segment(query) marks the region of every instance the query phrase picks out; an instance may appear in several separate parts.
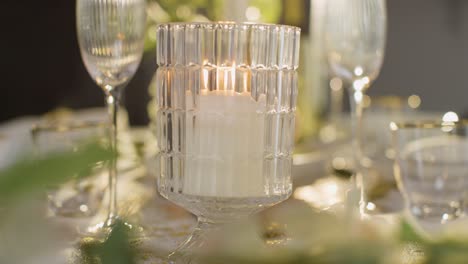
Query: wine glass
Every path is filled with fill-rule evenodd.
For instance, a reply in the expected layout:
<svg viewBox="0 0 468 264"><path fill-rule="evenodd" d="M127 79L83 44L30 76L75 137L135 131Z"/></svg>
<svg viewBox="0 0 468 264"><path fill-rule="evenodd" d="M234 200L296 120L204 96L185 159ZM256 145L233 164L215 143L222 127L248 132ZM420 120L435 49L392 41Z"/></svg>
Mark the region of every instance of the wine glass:
<svg viewBox="0 0 468 264"><path fill-rule="evenodd" d="M94 80L104 91L111 121L110 144L114 152L118 154L117 139L117 115L122 91L135 73L141 60L144 48L144 42L146 18L145 0L77 0L76 12L77 18L77 30L81 55L88 72ZM108 232L114 225L118 219L117 192L117 156L111 160L109 168L109 209L107 219L98 225L91 227L88 231L97 235ZM126 226L132 228L131 224Z"/></svg>
<svg viewBox="0 0 468 264"><path fill-rule="evenodd" d="M387 20L385 0L328 0L325 37L329 66L334 75L341 79L346 83L350 83L350 101L352 109L353 132L356 166L356 182L361 195L359 206L362 214L366 211L367 203L365 195L365 186L366 178L365 171L368 160L363 153L362 139L363 133L363 101L367 90L379 74L383 62L386 37L386 26Z"/></svg>
<svg viewBox="0 0 468 264"><path fill-rule="evenodd" d="M156 131L159 148L158 160L159 164L158 189L162 196L190 211L198 217L198 226L188 240L171 256L171 260L190 262L191 254L205 243L206 233L222 224L242 218L285 200L291 195L292 189L291 173L297 88L297 75L300 29L295 27L276 25L221 22L217 23L174 23L158 25L157 59L158 65L156 91Z"/></svg>

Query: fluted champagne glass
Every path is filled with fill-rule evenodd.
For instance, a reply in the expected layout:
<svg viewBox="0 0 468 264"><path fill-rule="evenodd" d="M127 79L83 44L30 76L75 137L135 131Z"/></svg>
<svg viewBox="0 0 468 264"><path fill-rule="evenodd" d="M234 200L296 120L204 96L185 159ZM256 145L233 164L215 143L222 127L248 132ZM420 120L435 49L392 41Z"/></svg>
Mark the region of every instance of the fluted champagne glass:
<svg viewBox="0 0 468 264"><path fill-rule="evenodd" d="M352 108L352 114L356 167L356 180L357 186L361 193L361 197L359 205L361 213L366 212L367 202L365 193L366 175L365 171L368 161L363 153L362 139L363 121L363 101L366 91L378 76L383 62L386 39L386 28L387 20L385 0L328 0L325 38L329 66L333 74L341 79L346 83L350 83L350 101Z"/></svg>
<svg viewBox="0 0 468 264"><path fill-rule="evenodd" d="M76 12L77 18L77 31L82 58L89 73L94 80L103 90L105 94L112 126L110 134L110 144L114 152L117 153L117 115L122 91L135 73L141 60L144 48L144 41L146 18L145 0L77 0ZM103 222L87 230L93 233L106 233L112 228L118 218L117 195L117 156L110 162L109 171L109 209L107 219Z"/></svg>

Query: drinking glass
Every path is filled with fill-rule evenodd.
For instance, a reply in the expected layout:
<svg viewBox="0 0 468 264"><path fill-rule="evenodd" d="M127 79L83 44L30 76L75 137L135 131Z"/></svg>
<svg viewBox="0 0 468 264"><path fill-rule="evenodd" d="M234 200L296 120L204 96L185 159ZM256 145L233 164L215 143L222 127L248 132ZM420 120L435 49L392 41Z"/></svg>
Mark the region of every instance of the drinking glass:
<svg viewBox="0 0 468 264"><path fill-rule="evenodd" d="M363 165L367 159L362 151L363 123L363 101L366 91L379 74L383 62L386 37L386 0L328 0L327 15L325 26L325 42L330 71L344 82L350 84L349 91L353 115L354 149L354 154L357 166L356 177L357 186L361 192L360 211L364 214L367 203L364 190L366 177Z"/></svg>
<svg viewBox="0 0 468 264"><path fill-rule="evenodd" d="M396 150L395 175L400 189L404 196L410 213L418 219L423 220L436 221L442 223L458 218L464 213L464 201L468 185L468 176L467 172L468 160L468 121L462 121L456 122L447 121L443 122L424 122L390 123L393 136L393 142Z"/></svg>
<svg viewBox="0 0 468 264"><path fill-rule="evenodd" d="M99 208L102 196L102 190L97 181L96 176L100 175L104 167L102 161L92 165L92 170L93 175L80 175L84 172L76 171L74 179L59 186L50 186L47 194L48 202L48 215L58 217L88 217L94 215ZM102 140L108 132L109 125L107 122L79 121L80 122L68 121L70 122L50 123L41 123L35 124L31 130L31 134L34 147L35 154L39 156L45 155L56 152L69 151L78 151L82 145L88 141Z"/></svg>
<svg viewBox="0 0 468 264"><path fill-rule="evenodd" d="M244 217L285 200L290 196L292 189L291 175L297 88L297 76L300 29L292 26L222 22L218 23L172 23L159 25L157 29L157 88L156 97L157 113L156 122L157 138L160 151L159 160L158 188L161 195L198 216L198 226L192 235L171 257L186 260L192 251L203 245L207 230L229 221Z"/></svg>
<svg viewBox="0 0 468 264"><path fill-rule="evenodd" d="M412 120L424 120L429 114L417 111L419 105L415 105L412 101L420 100L417 95L413 95L406 97L390 96L383 96L373 97L369 99L369 105L365 105L366 117L366 121L364 123L366 143L363 147L363 154L368 157L370 162L368 179L378 185L382 183L393 184L395 180L393 173L394 154L391 131L388 129L390 122L402 122Z"/></svg>
<svg viewBox="0 0 468 264"><path fill-rule="evenodd" d="M443 117L439 114L418 111L421 101L420 97L416 95L412 95L408 97L402 97L390 95L373 97L366 96L363 106L366 112L366 122L364 122L364 128L363 133L366 140L362 150L366 158L366 181L365 196L367 199L367 206L366 211L377 213L387 213L401 210L403 204L402 199L390 199L392 192L396 192L396 184L393 172L394 155L391 132L388 127L391 122L403 122L406 120L422 120L433 119ZM340 177L339 181L350 178L356 170L355 160L353 159L354 147L349 137L343 137L330 143L329 152L330 156L327 162L327 168L333 172L332 175ZM350 121L344 112L337 119L343 135L351 133ZM328 132L328 129L321 132ZM336 179L336 177L331 177L331 179ZM332 131L330 134L335 135ZM347 187L355 187L351 185Z"/></svg>
<svg viewBox="0 0 468 264"><path fill-rule="evenodd" d="M94 80L104 91L112 125L110 136L110 144L115 153L117 153L117 114L122 90L134 75L143 55L146 19L145 0L77 0L76 12L77 16L77 31L82 58L89 73ZM107 219L89 231L96 234L108 232L115 223L118 218L116 185L117 187L117 158L113 158L109 168L109 210ZM131 228L131 225L126 225Z"/></svg>

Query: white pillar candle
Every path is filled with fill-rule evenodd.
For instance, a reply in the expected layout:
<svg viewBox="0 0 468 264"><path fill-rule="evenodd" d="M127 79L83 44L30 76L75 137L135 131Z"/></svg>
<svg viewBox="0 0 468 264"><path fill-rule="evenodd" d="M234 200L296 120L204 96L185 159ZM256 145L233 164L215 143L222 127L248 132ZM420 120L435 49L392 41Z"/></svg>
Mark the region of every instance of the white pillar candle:
<svg viewBox="0 0 468 264"><path fill-rule="evenodd" d="M264 141L264 128L265 96L260 96L256 102L248 91L239 93L231 90L220 90L210 91L202 89L199 96L195 100L196 104L195 111L188 111L186 118L186 163L183 184L183 193L191 195L217 197L259 197L264 195L263 161ZM192 95L188 91L186 103L190 104L193 100Z"/></svg>

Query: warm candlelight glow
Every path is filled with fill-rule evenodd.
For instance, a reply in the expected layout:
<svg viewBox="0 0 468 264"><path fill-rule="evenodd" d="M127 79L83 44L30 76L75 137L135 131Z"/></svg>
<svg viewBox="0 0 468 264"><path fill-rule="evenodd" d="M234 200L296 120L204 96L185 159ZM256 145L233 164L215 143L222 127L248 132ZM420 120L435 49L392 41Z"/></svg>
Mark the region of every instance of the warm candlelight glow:
<svg viewBox="0 0 468 264"><path fill-rule="evenodd" d="M204 66L201 71L201 75L202 81L201 87L202 93L205 89L205 93L208 91L234 91L241 94L250 94L251 89L250 86L250 72L246 70L244 71L236 70L236 65L228 66L229 67L220 66L216 67ZM239 88L235 86L241 84Z"/></svg>
<svg viewBox="0 0 468 264"><path fill-rule="evenodd" d="M330 208L337 204L341 203L345 200L346 196L346 192L349 188L349 183L345 181L333 178L325 178L317 181L312 185L304 186L297 188L294 194L294 198L300 200L304 201L313 207L325 210Z"/></svg>
<svg viewBox="0 0 468 264"><path fill-rule="evenodd" d="M208 83L209 73L207 68L203 68L202 70L203 78L202 91L204 90L208 90Z"/></svg>

